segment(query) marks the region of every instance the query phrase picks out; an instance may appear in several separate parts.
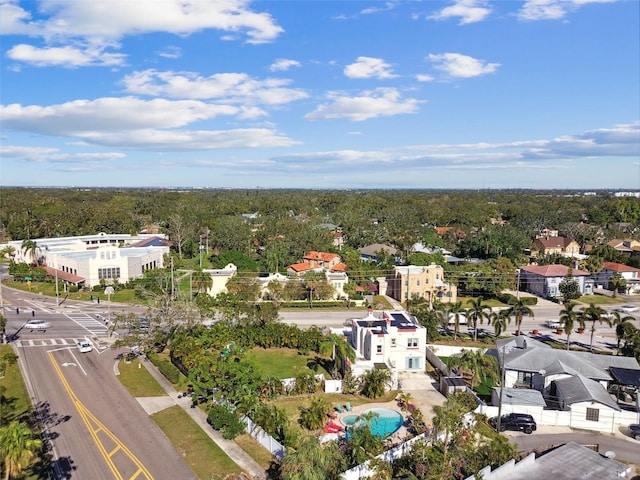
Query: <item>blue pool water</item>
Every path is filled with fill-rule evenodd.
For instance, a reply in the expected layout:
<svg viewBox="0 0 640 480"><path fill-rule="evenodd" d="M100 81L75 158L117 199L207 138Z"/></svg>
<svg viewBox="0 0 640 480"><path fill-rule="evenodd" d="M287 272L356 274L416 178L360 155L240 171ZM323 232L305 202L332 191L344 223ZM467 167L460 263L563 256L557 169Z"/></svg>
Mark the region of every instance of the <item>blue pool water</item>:
<svg viewBox="0 0 640 480"><path fill-rule="evenodd" d="M403 417L399 412L385 408L375 408L363 412L363 414L370 413L376 414L369 424L370 431L378 438L384 438L396 432L403 425ZM355 415L349 415L342 418L342 421L345 425L350 426L355 425L358 421L359 417ZM349 432L347 432L347 439L349 436Z"/></svg>

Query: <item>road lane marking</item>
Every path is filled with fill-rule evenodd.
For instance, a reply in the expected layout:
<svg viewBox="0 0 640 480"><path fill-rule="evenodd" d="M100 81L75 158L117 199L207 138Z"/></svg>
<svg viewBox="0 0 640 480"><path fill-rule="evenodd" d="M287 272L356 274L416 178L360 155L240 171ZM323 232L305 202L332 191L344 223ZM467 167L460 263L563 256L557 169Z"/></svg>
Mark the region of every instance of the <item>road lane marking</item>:
<svg viewBox="0 0 640 480"><path fill-rule="evenodd" d="M103 424L90 411L78 398L68 383L53 355L51 351L48 351L49 358L66 391L98 448L115 478L119 480L124 480L123 475L119 471L112 458L115 453L122 451L131 462L138 468L134 474L128 478L132 480L139 478L153 480L153 477L139 459ZM101 432L109 438L117 447L108 452L103 442L98 435Z"/></svg>

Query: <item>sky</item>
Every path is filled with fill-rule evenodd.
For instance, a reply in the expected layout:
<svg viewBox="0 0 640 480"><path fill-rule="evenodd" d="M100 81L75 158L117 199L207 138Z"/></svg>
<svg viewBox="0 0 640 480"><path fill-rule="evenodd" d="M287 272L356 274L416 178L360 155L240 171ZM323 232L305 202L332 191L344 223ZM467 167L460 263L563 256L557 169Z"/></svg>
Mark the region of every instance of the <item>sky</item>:
<svg viewBox="0 0 640 480"><path fill-rule="evenodd" d="M640 190L640 2L636 0L449 0L399 1L263 0L0 0L0 186L364 189L581 189Z"/></svg>

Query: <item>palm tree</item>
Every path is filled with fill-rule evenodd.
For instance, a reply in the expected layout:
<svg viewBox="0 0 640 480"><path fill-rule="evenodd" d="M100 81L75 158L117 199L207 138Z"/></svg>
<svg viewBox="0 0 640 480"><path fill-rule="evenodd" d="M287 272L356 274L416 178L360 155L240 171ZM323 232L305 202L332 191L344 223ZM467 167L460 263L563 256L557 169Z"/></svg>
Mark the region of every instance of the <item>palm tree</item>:
<svg viewBox="0 0 640 480"><path fill-rule="evenodd" d="M385 392L386 386L390 384L391 380L391 372L386 368L374 368L367 371L363 376L361 393L366 397L375 399L381 397Z"/></svg>
<svg viewBox="0 0 640 480"><path fill-rule="evenodd" d="M356 352L345 339L335 334L328 334L323 337L319 350L320 355L329 357L330 356L334 364L334 369L338 371L342 375L349 366L350 363L356 361Z"/></svg>
<svg viewBox="0 0 640 480"><path fill-rule="evenodd" d="M523 316L526 315L533 317L534 313L532 309L521 299L517 299L513 305L508 309L509 315L514 317L516 324L516 328L519 335L520 332L521 325L523 318Z"/></svg>
<svg viewBox="0 0 640 480"><path fill-rule="evenodd" d="M21 477L24 471L36 457L36 453L42 446L42 440L33 437L33 433L26 423L15 420L0 428L0 454L4 460L5 472L5 479Z"/></svg>
<svg viewBox="0 0 640 480"><path fill-rule="evenodd" d="M619 273L615 273L610 280L610 284L613 290L613 292L612 297L615 298L620 288L625 287L627 284L626 279Z"/></svg>
<svg viewBox="0 0 640 480"><path fill-rule="evenodd" d="M490 315L490 322L494 329L495 335L498 338L502 332L506 330L507 327L511 320L511 317L508 309L503 309L496 312L492 312Z"/></svg>
<svg viewBox="0 0 640 480"><path fill-rule="evenodd" d="M612 322L609 318L605 317L606 311L592 303L587 308L583 308L581 312L581 318L582 322L590 321L592 324L590 331L590 352L594 351L593 350L592 344L595 331L595 326L596 322L603 323L607 324L610 328L612 326Z"/></svg>
<svg viewBox="0 0 640 480"><path fill-rule="evenodd" d="M492 309L487 305L483 303L483 297L479 297L477 298L472 298L470 301L471 306L466 312L467 317L472 321L474 330L474 340L477 340L477 325L478 323L482 324L484 319L489 320Z"/></svg>
<svg viewBox="0 0 640 480"><path fill-rule="evenodd" d="M23 241L21 245L21 249L26 257L28 253L31 258L31 265L38 265L38 253L40 249L36 242L28 239Z"/></svg>
<svg viewBox="0 0 640 480"><path fill-rule="evenodd" d="M207 272L203 270L198 270L192 273L192 281L197 290L198 294L199 293L205 292L211 288L213 284L213 279L211 273Z"/></svg>
<svg viewBox="0 0 640 480"><path fill-rule="evenodd" d="M612 325L615 326L616 331L617 343L617 354L621 353L620 352L620 345L621 341L625 336L628 330L631 330L632 326L634 330L635 328L632 322L636 319L632 316L628 315L622 317L618 311L613 311L612 314L613 316ZM608 317L610 321L612 317Z"/></svg>
<svg viewBox="0 0 640 480"><path fill-rule="evenodd" d="M13 259L14 255L15 256L16 252L14 247L10 245L6 246L0 250L0 257L5 258Z"/></svg>
<svg viewBox="0 0 640 480"><path fill-rule="evenodd" d="M574 328L575 323L579 321L580 328L584 328L584 320L580 317L578 312L574 310L577 304L573 303L565 303L564 308L560 312L560 321L563 325L565 330L567 334L567 350L569 350L570 344L570 336Z"/></svg>
<svg viewBox="0 0 640 480"><path fill-rule="evenodd" d="M464 315L465 311L462 307L462 302L458 301L450 305L449 310L449 319L453 317L454 323L454 340L457 339L457 335L459 331L461 317Z"/></svg>
<svg viewBox="0 0 640 480"><path fill-rule="evenodd" d="M336 442L329 442L322 445L317 437L309 435L301 437L296 444L296 448L289 448L280 468L281 478L284 480L337 480L345 466L344 457L339 450Z"/></svg>

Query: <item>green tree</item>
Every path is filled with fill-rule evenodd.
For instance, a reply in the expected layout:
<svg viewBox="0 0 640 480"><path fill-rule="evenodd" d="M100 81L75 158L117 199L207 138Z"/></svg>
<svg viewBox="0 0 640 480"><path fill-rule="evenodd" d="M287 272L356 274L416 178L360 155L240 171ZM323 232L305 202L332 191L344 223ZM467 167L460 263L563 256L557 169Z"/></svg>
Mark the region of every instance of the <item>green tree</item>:
<svg viewBox="0 0 640 480"><path fill-rule="evenodd" d="M310 402L310 406L300 406L300 424L305 428L309 430L315 430L320 428L325 422L330 411L330 406L324 398L317 396L312 396Z"/></svg>
<svg viewBox="0 0 640 480"><path fill-rule="evenodd" d="M374 368L367 371L362 377L362 381L361 394L368 398L372 398L373 399L381 397L385 392L387 387L391 381L391 372L386 368Z"/></svg>
<svg viewBox="0 0 640 480"><path fill-rule="evenodd" d="M635 331L635 327L632 322L636 319L634 317L629 315L623 316L617 310L612 312L613 317L612 321L612 325L615 326L617 342L617 354L620 355L620 348L621 342L623 338L628 335L629 331Z"/></svg>
<svg viewBox="0 0 640 480"><path fill-rule="evenodd" d="M590 303L588 307L582 309L581 312L580 318L582 322L591 322L590 335L590 344L589 348L592 353L593 349L593 338L596 328L596 322L600 323L600 324L604 323L611 327L612 325L611 320L605 317L606 311L592 303Z"/></svg>
<svg viewBox="0 0 640 480"><path fill-rule="evenodd" d="M5 375L6 369L9 366L15 365L17 363L18 357L12 350L8 349L0 353L0 379Z"/></svg>
<svg viewBox="0 0 640 480"><path fill-rule="evenodd" d="M477 340L477 327L478 323L482 324L485 319L489 320L491 312L491 307L483 303L483 297L479 297L477 298L472 298L470 301L471 307L467 309L466 314L467 318L472 322L474 330L474 340Z"/></svg>
<svg viewBox="0 0 640 480"><path fill-rule="evenodd" d="M567 351L570 347L570 337L576 323L579 322L580 328L584 328L584 322L579 314L575 309L576 305L575 303L565 303L563 308L560 312L560 320L567 335Z"/></svg>
<svg viewBox="0 0 640 480"><path fill-rule="evenodd" d="M569 268L565 276L560 283L558 287L563 296L563 301L565 304L574 300L578 299L581 295L578 281L574 278L573 273L571 268Z"/></svg>
<svg viewBox="0 0 640 480"><path fill-rule="evenodd" d="M490 318L490 322L494 329L495 337L499 337L506 329L511 320L511 317L509 313L509 309L502 309L498 311L491 313Z"/></svg>
<svg viewBox="0 0 640 480"><path fill-rule="evenodd" d="M520 333L522 321L524 316L527 315L533 318L534 313L532 309L525 303L523 299L519 298L509 307L508 312L509 316L513 317L515 321L518 334Z"/></svg>
<svg viewBox="0 0 640 480"><path fill-rule="evenodd" d="M197 270L192 273L192 279L193 285L198 293L206 292L212 287L213 283L213 279L210 273L203 270Z"/></svg>
<svg viewBox="0 0 640 480"><path fill-rule="evenodd" d="M613 298L615 298L620 290L621 289L625 287L626 287L627 283L626 279L619 273L615 273L610 280L610 285L613 291L613 295L612 293Z"/></svg>
<svg viewBox="0 0 640 480"><path fill-rule="evenodd" d="M33 433L27 424L20 421L14 420L4 426L0 427L0 456L4 459L5 479L18 478L22 476L24 471L34 460L37 456L37 452L42 448L42 441L34 437Z"/></svg>
<svg viewBox="0 0 640 480"><path fill-rule="evenodd" d="M0 343L3 343L6 336L6 332L7 320L5 316L1 313L0 314ZM0 288L2 288L1 285Z"/></svg>
<svg viewBox="0 0 640 480"><path fill-rule="evenodd" d="M337 480L344 469L345 465L344 457L338 448L336 442L329 442L322 445L317 437L313 436L304 436L298 440L296 445L288 449L280 467L280 472L282 480Z"/></svg>
<svg viewBox="0 0 640 480"><path fill-rule="evenodd" d="M36 241L28 239L22 241L21 247L21 251L22 250L25 256L29 256L31 260L30 265L38 265L40 248Z"/></svg>

